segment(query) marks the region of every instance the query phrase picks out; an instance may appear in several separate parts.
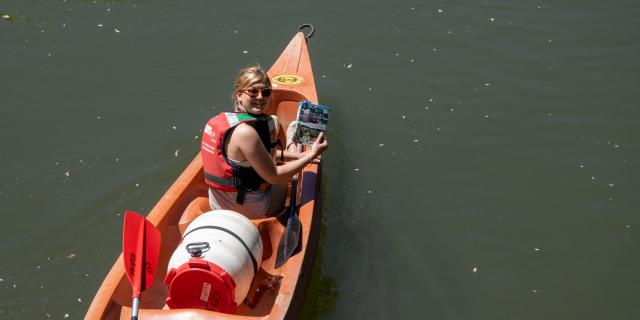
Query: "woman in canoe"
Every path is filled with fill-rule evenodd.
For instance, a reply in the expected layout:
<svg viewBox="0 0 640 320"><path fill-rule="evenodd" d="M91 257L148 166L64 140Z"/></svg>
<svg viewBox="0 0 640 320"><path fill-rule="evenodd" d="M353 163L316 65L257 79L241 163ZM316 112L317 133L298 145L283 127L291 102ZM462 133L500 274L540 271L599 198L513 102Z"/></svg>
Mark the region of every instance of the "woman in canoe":
<svg viewBox="0 0 640 320"><path fill-rule="evenodd" d="M271 82L265 71L258 66L240 69L235 81L235 90L233 96L234 112L223 112L209 120L204 130L201 148L206 182L209 186L209 201L212 209L224 209L239 212L250 218L260 218L278 214L283 210L287 188L287 181L327 149L328 143L321 134L312 146L310 151L303 153L284 152L286 157L294 159L276 167L276 157L277 121L275 117L264 114L271 92Z"/></svg>

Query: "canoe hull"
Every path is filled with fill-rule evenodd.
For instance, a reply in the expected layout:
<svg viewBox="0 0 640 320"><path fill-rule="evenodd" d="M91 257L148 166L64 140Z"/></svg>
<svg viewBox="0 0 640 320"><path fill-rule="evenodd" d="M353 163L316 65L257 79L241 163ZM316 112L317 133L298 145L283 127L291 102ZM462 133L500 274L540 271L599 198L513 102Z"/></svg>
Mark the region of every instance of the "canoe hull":
<svg viewBox="0 0 640 320"><path fill-rule="evenodd" d="M301 310L309 283L319 240L321 221L321 169L319 164L311 164L304 168L300 180L298 202L302 230L300 247L281 268L274 268L277 245L286 223L286 216L253 220L260 231L264 246L263 259L246 300L238 306L237 313L233 315L194 309L169 310L166 306L167 288L163 282L169 260L181 239L181 233L191 221L200 214L209 210L206 185L204 181L201 155L198 154L171 186L146 217L162 232L161 253L153 286L142 293L139 315L143 319L294 319ZM305 39L302 33L297 33L268 72L272 79L280 75L290 75L303 80L295 83L274 82L274 91L265 113L278 115L281 140L290 121L296 118L297 102L307 100L317 103L317 95ZM125 275L124 265L120 256L107 275L90 306L84 319L130 319L131 285Z"/></svg>

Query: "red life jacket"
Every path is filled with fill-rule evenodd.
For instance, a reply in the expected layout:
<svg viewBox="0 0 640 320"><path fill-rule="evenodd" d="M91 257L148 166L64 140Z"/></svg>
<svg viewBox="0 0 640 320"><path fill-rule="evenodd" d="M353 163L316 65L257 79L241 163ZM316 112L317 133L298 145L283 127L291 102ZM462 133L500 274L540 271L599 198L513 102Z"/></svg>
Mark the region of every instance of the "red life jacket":
<svg viewBox="0 0 640 320"><path fill-rule="evenodd" d="M201 150L203 162L205 181L212 188L224 191L238 193L236 201L242 205L244 198L244 193L248 191L254 191L260 188L261 184L265 182L253 168L240 166L233 163L228 159L225 148L225 142L229 139L228 134L241 123L247 123L255 128L269 154L275 148L277 137L275 123L269 115L254 116L246 113L223 112L209 120L204 129L202 137Z"/></svg>

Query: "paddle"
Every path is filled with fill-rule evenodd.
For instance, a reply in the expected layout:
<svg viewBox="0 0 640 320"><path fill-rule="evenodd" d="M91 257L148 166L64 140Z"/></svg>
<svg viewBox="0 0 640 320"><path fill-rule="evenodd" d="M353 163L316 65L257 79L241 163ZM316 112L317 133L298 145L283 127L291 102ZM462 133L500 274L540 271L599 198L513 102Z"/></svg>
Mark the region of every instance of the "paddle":
<svg viewBox="0 0 640 320"><path fill-rule="evenodd" d="M293 178L290 200L289 215L287 221L286 228L283 233L278 245L275 267L278 268L284 264L289 258L297 247L299 243L301 228L300 220L296 212L297 211L296 204L297 187L298 183L298 173Z"/></svg>
<svg viewBox="0 0 640 320"><path fill-rule="evenodd" d="M123 229L123 258L127 275L133 287L131 320L137 320L141 292L150 287L153 283L160 249L160 233L155 226L141 215L132 211L126 211L125 215Z"/></svg>

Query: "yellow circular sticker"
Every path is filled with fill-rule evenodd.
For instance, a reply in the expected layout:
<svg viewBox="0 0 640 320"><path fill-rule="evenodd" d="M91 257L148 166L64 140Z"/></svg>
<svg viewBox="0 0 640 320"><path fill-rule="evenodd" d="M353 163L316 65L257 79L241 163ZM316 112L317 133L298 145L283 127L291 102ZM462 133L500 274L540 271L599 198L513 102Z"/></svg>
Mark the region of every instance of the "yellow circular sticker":
<svg viewBox="0 0 640 320"><path fill-rule="evenodd" d="M284 85L293 85L298 84L303 82L305 80L301 77L296 75L280 74L282 75L277 75L271 78L272 81L279 84Z"/></svg>

